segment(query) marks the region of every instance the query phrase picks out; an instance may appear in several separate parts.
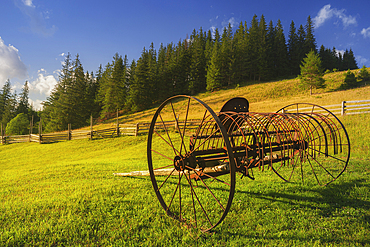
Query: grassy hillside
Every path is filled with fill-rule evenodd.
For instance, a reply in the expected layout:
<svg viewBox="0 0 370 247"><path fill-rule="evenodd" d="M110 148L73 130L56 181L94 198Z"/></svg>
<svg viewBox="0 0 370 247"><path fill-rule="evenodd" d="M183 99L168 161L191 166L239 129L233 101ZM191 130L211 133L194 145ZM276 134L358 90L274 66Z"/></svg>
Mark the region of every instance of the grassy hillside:
<svg viewBox="0 0 370 247"><path fill-rule="evenodd" d="M352 146L351 159L347 170L338 180L326 187L321 187L312 181L288 183L283 182L270 171L255 171L256 180L240 179L237 175L237 189L231 209L225 220L211 233L202 233L194 229L187 228L167 216L157 200L149 178L145 177L115 177L112 173L147 169L146 152L146 136L116 138L100 140L80 140L50 144L23 143L0 146L0 246L268 246L370 246L370 178L370 115L358 115L341 118L348 131ZM310 102L325 105L339 103L343 100L370 99L369 86L347 91L336 91L336 85L312 96L307 92L297 88L295 79L283 81L241 86L236 89L202 94L197 96L217 111L227 99L236 96L244 96L251 101L251 111L273 111L292 102ZM124 117L133 122L151 120L154 110L154 109ZM341 76L339 73L325 75L327 77Z"/></svg>
<svg viewBox="0 0 370 247"><path fill-rule="evenodd" d="M289 104L302 102L323 105L339 104L343 101L370 99L370 85L365 85L356 89L346 90L339 90L345 76L345 72L332 72L324 75L326 86L324 89L317 89L313 91L313 95L310 95L309 90L299 87L299 79L293 79L269 82L265 82L253 84L240 85L232 88L211 92L202 93L194 96L203 101L212 108L215 112L219 111L223 104L228 100L234 97L245 97L250 103L250 111L257 112L273 112ZM149 122L157 108L153 108L145 111L121 117L120 122L126 123L129 122L133 123L140 122ZM353 70L354 73L358 73L359 70Z"/></svg>

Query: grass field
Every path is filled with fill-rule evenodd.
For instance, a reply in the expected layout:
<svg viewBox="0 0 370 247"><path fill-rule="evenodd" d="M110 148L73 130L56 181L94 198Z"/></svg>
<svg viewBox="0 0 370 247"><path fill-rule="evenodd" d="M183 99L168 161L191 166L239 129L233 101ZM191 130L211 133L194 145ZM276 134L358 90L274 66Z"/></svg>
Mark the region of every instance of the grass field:
<svg viewBox="0 0 370 247"><path fill-rule="evenodd" d="M168 217L160 206L148 177L114 177L113 173L147 169L146 152L146 136L117 138L97 140L80 140L50 144L23 143L0 146L0 246L370 246L370 115L356 115L341 118L349 134L352 147L350 163L347 169L341 177L326 187L319 186L313 181L285 183L270 171L254 172L256 180L242 179L237 174L236 191L231 209L223 222L211 233L203 233L195 229L189 228ZM325 92L311 96L302 91L299 101L318 103L325 105L337 103L332 100L369 99L369 86L353 90ZM234 90L226 90L210 94L198 95L213 108L219 109L225 100L231 96L243 96L245 91L262 90L266 84L244 86ZM251 100L251 106L259 110L271 111L298 99L293 95L282 96ZM277 82L269 84L271 88L287 82ZM141 115L149 118L152 110L148 110ZM129 118L139 120L139 113Z"/></svg>

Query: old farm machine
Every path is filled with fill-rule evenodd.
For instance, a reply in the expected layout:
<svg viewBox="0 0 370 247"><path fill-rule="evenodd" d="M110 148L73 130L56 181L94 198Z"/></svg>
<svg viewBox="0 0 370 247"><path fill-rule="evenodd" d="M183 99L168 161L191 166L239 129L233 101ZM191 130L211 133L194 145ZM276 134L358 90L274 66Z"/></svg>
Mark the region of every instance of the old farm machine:
<svg viewBox="0 0 370 247"><path fill-rule="evenodd" d="M348 135L343 125L337 117L329 111L318 105L303 103L289 105L279 110L275 113L259 113L249 112L249 102L244 98L239 97L231 99L224 104L219 113L215 113L209 106L200 100L191 96L179 95L170 98L163 102L154 115L149 130L147 148L147 154L149 173L156 195L161 205L169 216L194 227L207 231L217 226L226 216L231 206L235 190L236 173L240 173L242 177L254 179L253 169L263 170L270 169L278 176L285 181L302 180L312 180L321 185L326 185L335 180L343 173L347 166L350 155L350 144Z"/></svg>

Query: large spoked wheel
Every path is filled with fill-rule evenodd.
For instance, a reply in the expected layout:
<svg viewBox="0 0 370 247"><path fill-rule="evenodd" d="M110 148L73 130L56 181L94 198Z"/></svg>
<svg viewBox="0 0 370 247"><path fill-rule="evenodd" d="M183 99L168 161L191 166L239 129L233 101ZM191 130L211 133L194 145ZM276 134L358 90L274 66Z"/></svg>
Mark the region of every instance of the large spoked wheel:
<svg viewBox="0 0 370 247"><path fill-rule="evenodd" d="M287 114L286 117L295 130L292 134L296 140L300 142L303 149L297 150L291 158L293 162L288 166L282 163L273 164L272 168L275 173L285 181L290 181L298 177L303 180L316 180L319 185L326 185L337 179L345 170L348 164L350 156L350 141L346 129L338 118L328 110L317 105L305 103L299 103L286 106L277 112Z"/></svg>
<svg viewBox="0 0 370 247"><path fill-rule="evenodd" d="M206 231L210 230L222 222L229 211L235 191L235 163L231 146L227 134L218 117L205 103L193 97L180 95L167 99L157 110L152 120L148 134L147 155L149 170L154 190L161 205L168 215L190 226Z"/></svg>

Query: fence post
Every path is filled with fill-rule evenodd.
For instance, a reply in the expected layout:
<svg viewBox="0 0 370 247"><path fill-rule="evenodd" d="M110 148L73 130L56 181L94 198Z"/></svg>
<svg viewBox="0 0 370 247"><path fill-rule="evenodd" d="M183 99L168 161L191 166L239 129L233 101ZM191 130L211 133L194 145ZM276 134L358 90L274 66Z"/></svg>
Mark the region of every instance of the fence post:
<svg viewBox="0 0 370 247"><path fill-rule="evenodd" d="M40 116L39 127L39 143L42 144L42 120Z"/></svg>
<svg viewBox="0 0 370 247"><path fill-rule="evenodd" d="M32 118L30 122L30 126L29 137L29 142L31 142L33 131L33 121L34 117L32 114Z"/></svg>
<svg viewBox="0 0 370 247"><path fill-rule="evenodd" d="M93 118L91 114L90 119L90 140L94 139L93 138Z"/></svg>
<svg viewBox="0 0 370 247"><path fill-rule="evenodd" d="M71 124L68 124L68 140L71 140Z"/></svg>
<svg viewBox="0 0 370 247"><path fill-rule="evenodd" d="M139 123L136 123L135 136L137 136L139 132Z"/></svg>
<svg viewBox="0 0 370 247"><path fill-rule="evenodd" d="M1 134L1 144L4 144L4 140L3 129L3 123L1 123L1 130L0 128Z"/></svg>
<svg viewBox="0 0 370 247"><path fill-rule="evenodd" d="M346 101L342 101L341 114L343 117L345 114L345 105Z"/></svg>
<svg viewBox="0 0 370 247"><path fill-rule="evenodd" d="M117 137L121 136L120 135L119 120L118 121L119 113L118 108L117 110L117 114L116 127Z"/></svg>

